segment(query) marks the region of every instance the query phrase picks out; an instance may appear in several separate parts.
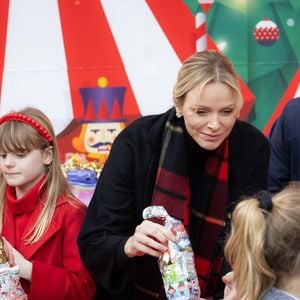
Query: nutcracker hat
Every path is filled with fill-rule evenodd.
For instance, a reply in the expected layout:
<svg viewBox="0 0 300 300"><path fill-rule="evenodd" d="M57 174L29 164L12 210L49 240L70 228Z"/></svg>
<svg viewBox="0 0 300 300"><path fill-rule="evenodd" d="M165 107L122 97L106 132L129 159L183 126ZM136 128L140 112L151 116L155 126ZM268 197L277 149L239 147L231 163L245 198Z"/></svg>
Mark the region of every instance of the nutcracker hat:
<svg viewBox="0 0 300 300"><path fill-rule="evenodd" d="M123 122L125 121L123 113L124 109L124 98L126 90L126 87L94 87L90 88L80 88L80 92L83 104L84 114L84 119L80 122L84 123L115 122Z"/></svg>

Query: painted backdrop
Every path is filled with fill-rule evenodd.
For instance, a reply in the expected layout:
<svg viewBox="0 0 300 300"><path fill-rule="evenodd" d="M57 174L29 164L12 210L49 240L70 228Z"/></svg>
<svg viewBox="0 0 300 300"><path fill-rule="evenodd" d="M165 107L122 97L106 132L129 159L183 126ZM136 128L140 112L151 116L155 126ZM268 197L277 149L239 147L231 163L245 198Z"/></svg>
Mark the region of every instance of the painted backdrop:
<svg viewBox="0 0 300 300"><path fill-rule="evenodd" d="M0 0L0 114L30 105L42 109L53 122L61 150L62 161L66 152L84 153L89 157L104 162L115 137L122 129L135 119L143 115L163 112L172 105L172 90L178 70L183 60L193 53L208 48L219 49L232 60L240 76L245 103L241 117L268 134L270 127L288 100L300 94L299 84L300 80L300 0L294 0L112 0Z"/></svg>

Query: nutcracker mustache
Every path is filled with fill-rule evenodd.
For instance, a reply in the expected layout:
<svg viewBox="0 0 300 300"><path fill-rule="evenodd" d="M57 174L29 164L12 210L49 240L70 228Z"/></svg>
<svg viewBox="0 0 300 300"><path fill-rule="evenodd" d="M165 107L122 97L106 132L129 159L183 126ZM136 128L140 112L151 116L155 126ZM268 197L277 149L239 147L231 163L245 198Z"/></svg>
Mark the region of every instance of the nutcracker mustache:
<svg viewBox="0 0 300 300"><path fill-rule="evenodd" d="M99 142L95 144L89 144L88 146L92 148L97 148L105 146L107 146L111 147L112 143L110 142Z"/></svg>

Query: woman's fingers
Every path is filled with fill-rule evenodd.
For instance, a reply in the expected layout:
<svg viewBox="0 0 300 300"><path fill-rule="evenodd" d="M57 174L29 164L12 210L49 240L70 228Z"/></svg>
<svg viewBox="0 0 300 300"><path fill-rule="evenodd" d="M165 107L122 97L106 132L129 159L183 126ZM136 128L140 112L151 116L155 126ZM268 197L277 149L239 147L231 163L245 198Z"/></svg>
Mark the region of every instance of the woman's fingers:
<svg viewBox="0 0 300 300"><path fill-rule="evenodd" d="M166 245L169 240L174 240L175 238L174 234L168 229L161 225L153 222L151 221L146 220L136 227L135 234L139 234L140 235L149 237L158 241L159 242Z"/></svg>
<svg viewBox="0 0 300 300"><path fill-rule="evenodd" d="M150 221L146 220L136 227L134 235L129 238L125 245L124 250L126 254L130 257L139 256L146 254L157 257L162 253L168 251L168 240L176 240L172 232L161 225Z"/></svg>
<svg viewBox="0 0 300 300"><path fill-rule="evenodd" d="M167 251L167 247L162 248L164 247L163 246L159 249L155 248L155 247L154 243L148 242L149 243L144 243L135 239L135 237L131 237L129 240L129 244L131 239L131 249L127 255L131 257L138 256L142 256L146 254L156 257L158 257L162 252Z"/></svg>

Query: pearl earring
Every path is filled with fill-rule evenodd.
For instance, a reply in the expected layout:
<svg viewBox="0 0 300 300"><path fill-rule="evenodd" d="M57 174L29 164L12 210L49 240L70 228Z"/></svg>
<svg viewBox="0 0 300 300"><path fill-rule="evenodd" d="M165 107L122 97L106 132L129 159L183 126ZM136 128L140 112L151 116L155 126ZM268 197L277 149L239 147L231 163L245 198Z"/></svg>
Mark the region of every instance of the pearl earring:
<svg viewBox="0 0 300 300"><path fill-rule="evenodd" d="M177 118L181 118L182 117L182 113L179 111L177 111L176 114Z"/></svg>

